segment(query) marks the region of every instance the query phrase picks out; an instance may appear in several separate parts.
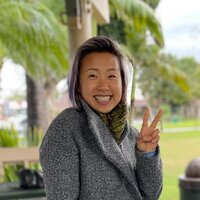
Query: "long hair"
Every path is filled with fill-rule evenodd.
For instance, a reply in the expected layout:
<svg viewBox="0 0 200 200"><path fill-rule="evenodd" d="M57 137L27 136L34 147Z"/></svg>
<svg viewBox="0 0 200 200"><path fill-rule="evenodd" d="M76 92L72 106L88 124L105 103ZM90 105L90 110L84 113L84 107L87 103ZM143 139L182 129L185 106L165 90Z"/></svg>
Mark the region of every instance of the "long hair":
<svg viewBox="0 0 200 200"><path fill-rule="evenodd" d="M122 82L122 97L121 101L126 102L127 83L127 79L126 70L124 64L124 58L121 51L119 46L118 43L105 36L97 36L89 39L82 44L78 49L75 56L74 60L68 79L69 97L73 107L79 107L78 99L80 98L79 90L79 80L81 63L82 59L88 54L95 52L107 52L112 54L117 57L119 63Z"/></svg>

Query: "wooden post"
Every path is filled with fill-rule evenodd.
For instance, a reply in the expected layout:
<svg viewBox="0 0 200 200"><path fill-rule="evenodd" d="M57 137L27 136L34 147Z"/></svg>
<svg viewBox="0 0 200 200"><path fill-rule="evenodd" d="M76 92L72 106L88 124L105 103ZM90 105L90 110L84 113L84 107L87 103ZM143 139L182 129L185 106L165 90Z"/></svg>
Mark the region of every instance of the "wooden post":
<svg viewBox="0 0 200 200"><path fill-rule="evenodd" d="M67 22L68 27L69 39L70 61L70 65L72 65L75 53L78 47L85 41L91 37L92 37L92 16L99 24L108 23L109 21L109 7L108 0L73 0L74 1L69 0L65 0L66 6L66 10L68 17L68 24Z"/></svg>

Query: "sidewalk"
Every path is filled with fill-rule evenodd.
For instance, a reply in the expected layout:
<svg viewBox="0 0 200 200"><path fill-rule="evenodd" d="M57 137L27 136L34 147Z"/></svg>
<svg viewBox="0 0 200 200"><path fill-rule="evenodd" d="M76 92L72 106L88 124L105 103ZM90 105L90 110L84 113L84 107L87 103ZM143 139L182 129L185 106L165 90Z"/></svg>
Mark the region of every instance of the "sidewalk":
<svg viewBox="0 0 200 200"><path fill-rule="evenodd" d="M200 127L183 127L179 128L163 128L161 132L164 133L179 133L191 131L200 131Z"/></svg>

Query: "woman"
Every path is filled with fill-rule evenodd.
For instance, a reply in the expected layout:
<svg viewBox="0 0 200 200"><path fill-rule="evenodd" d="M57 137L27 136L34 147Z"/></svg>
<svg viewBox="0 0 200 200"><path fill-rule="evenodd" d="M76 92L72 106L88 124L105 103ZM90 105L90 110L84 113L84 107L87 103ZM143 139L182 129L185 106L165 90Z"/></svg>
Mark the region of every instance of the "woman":
<svg viewBox="0 0 200 200"><path fill-rule="evenodd" d="M109 38L101 36L88 39L77 51L74 61L69 79L69 94L73 107L66 109L53 120L43 140L40 150L40 159L43 170L45 187L48 200L71 200L75 199L86 200L98 200L102 199L109 200L157 200L162 190L162 167L161 160L159 156L159 131L156 126L162 114L160 110L150 126L148 126L149 110L148 108L144 115L143 124L140 133L129 125L127 119L126 91L127 93L126 71L123 62L123 57L117 44Z"/></svg>

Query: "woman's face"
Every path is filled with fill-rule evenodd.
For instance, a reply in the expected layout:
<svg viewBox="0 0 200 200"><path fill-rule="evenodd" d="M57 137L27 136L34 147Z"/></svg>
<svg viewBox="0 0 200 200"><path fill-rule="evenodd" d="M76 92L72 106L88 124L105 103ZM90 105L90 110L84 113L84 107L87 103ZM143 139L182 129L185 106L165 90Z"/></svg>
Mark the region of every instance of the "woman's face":
<svg viewBox="0 0 200 200"><path fill-rule="evenodd" d="M96 52L87 55L83 58L81 63L80 70L80 79L79 81L80 85L79 89L82 97L94 110L103 113L107 113L111 111L120 101L122 97L122 83L119 63L117 57L107 52L100 53Z"/></svg>

